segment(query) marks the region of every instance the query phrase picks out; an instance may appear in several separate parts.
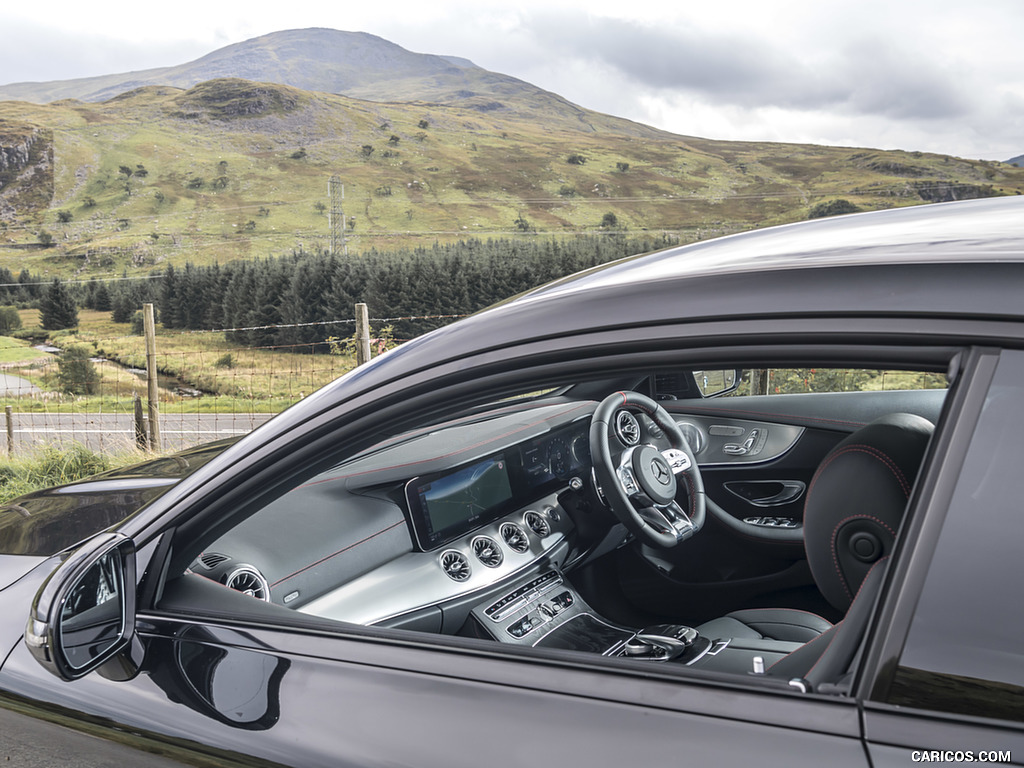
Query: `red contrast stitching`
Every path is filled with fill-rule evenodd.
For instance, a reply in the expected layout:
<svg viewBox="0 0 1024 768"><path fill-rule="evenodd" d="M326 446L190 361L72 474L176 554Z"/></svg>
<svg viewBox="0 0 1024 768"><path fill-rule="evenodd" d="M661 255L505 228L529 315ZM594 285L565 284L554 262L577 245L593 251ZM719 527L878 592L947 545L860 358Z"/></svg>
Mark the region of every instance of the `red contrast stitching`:
<svg viewBox="0 0 1024 768"><path fill-rule="evenodd" d="M844 617L844 621L840 621L837 625L829 644L805 675L805 677L810 675L818 664L827 653L833 642L840 632L840 628L846 619ZM863 589L864 585L876 567L882 563L888 560L888 555L877 560L869 570L862 581L857 593L854 597L851 603L851 609L853 604L859 597Z"/></svg>
<svg viewBox="0 0 1024 768"><path fill-rule="evenodd" d="M863 453L882 462L893 474L904 493L909 497L910 491L910 486L901 470L891 458L883 452L872 446L857 444L852 444L839 450L826 459L815 475L808 493L809 495L823 470L841 455L853 452Z"/></svg>
<svg viewBox="0 0 1024 768"><path fill-rule="evenodd" d="M781 413L768 413L761 411L727 408L717 408L689 406L681 415L688 413L699 414L721 414L725 415L738 414L757 416L763 420L767 418L784 418L788 419L810 421L859 427L865 426L868 422L844 420L810 416Z"/></svg>
<svg viewBox="0 0 1024 768"><path fill-rule="evenodd" d="M691 479L688 475L684 474L682 476L687 485L688 493L688 512L691 517L695 512L695 490L694 485Z"/></svg>
<svg viewBox="0 0 1024 768"><path fill-rule="evenodd" d="M406 523L402 520L393 524L362 539L316 561L270 584L271 588L278 586L285 581L294 577L328 560L376 537Z"/></svg>

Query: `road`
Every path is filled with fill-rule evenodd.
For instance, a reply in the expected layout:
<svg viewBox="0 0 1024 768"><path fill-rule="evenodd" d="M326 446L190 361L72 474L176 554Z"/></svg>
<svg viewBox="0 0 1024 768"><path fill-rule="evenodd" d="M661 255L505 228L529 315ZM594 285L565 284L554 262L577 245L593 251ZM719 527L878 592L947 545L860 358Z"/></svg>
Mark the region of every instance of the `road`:
<svg viewBox="0 0 1024 768"><path fill-rule="evenodd" d="M80 443L93 450L111 453L134 446L134 422L131 414L83 413L42 413L13 413L12 420L15 454L43 445ZM228 413L210 414L187 414L163 412L159 415L162 449L179 449L227 437L243 435L270 419L273 414ZM5 433L0 431L0 451L7 448Z"/></svg>
<svg viewBox="0 0 1024 768"><path fill-rule="evenodd" d="M33 383L23 378L4 373L0 373L0 394L10 394L18 396L38 394L42 391Z"/></svg>

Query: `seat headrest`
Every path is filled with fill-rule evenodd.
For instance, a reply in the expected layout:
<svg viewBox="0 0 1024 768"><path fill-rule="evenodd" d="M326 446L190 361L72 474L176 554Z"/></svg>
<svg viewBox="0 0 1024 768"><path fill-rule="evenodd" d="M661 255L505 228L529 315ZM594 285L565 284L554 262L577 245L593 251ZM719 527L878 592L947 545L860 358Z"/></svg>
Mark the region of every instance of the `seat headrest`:
<svg viewBox="0 0 1024 768"><path fill-rule="evenodd" d="M864 578L875 562L891 553L918 470L934 428L931 422L913 414L897 413L881 417L848 436L826 455L813 478L807 493L804 516L804 543L812 574L821 592L832 605L844 612L848 609Z"/></svg>

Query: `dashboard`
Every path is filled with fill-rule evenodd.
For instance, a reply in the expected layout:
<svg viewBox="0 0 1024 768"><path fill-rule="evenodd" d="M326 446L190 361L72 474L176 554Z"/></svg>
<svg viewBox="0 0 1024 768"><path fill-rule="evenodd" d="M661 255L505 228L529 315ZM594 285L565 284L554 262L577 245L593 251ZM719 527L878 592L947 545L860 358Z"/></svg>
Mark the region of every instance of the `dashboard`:
<svg viewBox="0 0 1024 768"><path fill-rule="evenodd" d="M493 605L545 573L566 571L598 550L606 552L627 540L627 532L601 507L579 519L577 504L591 483L590 418L597 405L593 400L512 404L398 436L309 479L261 509L219 539L192 564L193 571L255 596L305 613L346 622L392 626L448 633L459 632L479 605ZM702 464L766 461L792 446L802 431L799 427L736 421L720 417L675 417ZM648 417L617 418L612 433L625 446L642 442L667 447L666 437Z"/></svg>

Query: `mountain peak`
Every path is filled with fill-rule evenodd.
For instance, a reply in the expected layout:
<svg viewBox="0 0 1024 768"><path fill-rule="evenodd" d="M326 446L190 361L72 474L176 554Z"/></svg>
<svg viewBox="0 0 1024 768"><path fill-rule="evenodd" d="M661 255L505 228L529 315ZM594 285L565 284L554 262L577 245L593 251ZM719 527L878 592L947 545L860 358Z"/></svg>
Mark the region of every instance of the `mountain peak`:
<svg viewBox="0 0 1024 768"><path fill-rule="evenodd" d="M320 91L375 100L404 100L388 84L401 84L411 80L424 80L415 96L418 100L432 100L430 82L435 81L443 87L445 78L454 82L464 80L467 73L485 72L470 61L459 57L414 53L376 35L323 28L308 28L274 32L220 48L193 61L176 66L95 77L39 83L18 83L0 86L0 100L19 100L42 103L71 98L91 102L101 102L141 87L159 85L187 89L209 79L234 78L287 85L305 90Z"/></svg>
<svg viewBox="0 0 1024 768"><path fill-rule="evenodd" d="M73 98L84 102L104 102L137 89L158 86L190 89L201 83L213 80L237 79L274 84L380 102L426 103L543 121L546 126L586 132L608 130L634 136L667 136L664 132L632 122L586 110L557 95L510 76L486 70L463 58L411 52L374 34L320 28L282 30L223 47L193 61L173 67L46 83L24 83L0 86L0 99L47 103Z"/></svg>

